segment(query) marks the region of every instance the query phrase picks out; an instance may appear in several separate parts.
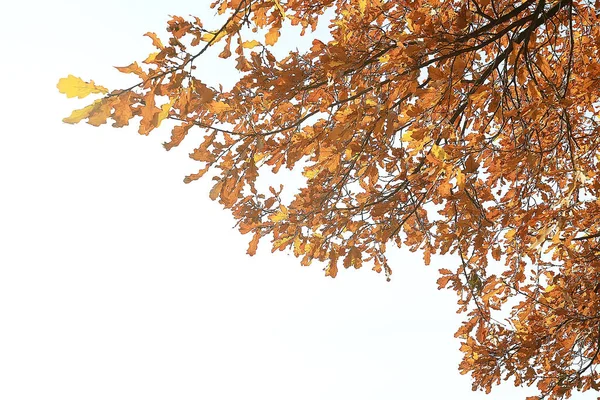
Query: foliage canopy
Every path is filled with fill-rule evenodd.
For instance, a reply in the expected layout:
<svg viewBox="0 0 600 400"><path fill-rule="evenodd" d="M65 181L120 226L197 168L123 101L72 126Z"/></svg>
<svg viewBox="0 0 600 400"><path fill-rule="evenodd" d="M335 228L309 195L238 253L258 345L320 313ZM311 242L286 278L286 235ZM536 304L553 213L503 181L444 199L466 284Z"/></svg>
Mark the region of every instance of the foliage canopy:
<svg viewBox="0 0 600 400"><path fill-rule="evenodd" d="M104 95L86 107L73 112L64 122L100 125L112 118L114 127L123 127L137 116L140 134L147 135L166 119L177 121L166 150L178 145L195 126L208 133L190 157L203 164L199 171L184 178L187 184L211 170L215 184L209 195L232 211L241 232L253 235L247 252L253 256L260 238L271 237L273 250L291 249L304 266L316 259L325 263L325 274L334 278L341 266L359 268L366 264L389 277L392 273L385 256L387 244L422 251L427 264L432 254L455 254L462 260L453 268L440 269L439 287L455 290L465 320L457 332L464 358L459 371L472 374L474 388L489 390L503 378L513 377L515 384L536 385L542 398L557 399L570 396L572 390L600 389L597 367L600 348L600 183L599 172L600 2L580 0L469 0L217 0L212 6L227 19L224 25L205 27L199 18L171 17L166 43L153 33L147 33L157 50L141 62L117 69L137 76L132 87L113 91L72 76L59 80L58 89L69 97ZM271 51L288 23L313 32L326 10L334 11L329 27L331 39L313 40L310 50L277 58ZM221 58L234 58L241 77L231 89L208 87L196 67L211 45L219 48ZM306 181L289 202L281 198L283 185L261 191L256 178L269 168L276 175L282 167L301 171Z"/></svg>

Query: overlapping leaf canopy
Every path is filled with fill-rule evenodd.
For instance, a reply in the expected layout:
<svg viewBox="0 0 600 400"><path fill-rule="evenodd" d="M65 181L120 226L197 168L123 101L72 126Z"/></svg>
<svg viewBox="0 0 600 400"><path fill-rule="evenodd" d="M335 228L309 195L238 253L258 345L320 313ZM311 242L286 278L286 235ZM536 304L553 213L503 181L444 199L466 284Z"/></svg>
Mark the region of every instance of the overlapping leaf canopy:
<svg viewBox="0 0 600 400"><path fill-rule="evenodd" d="M254 255L260 238L271 237L273 250L292 249L305 266L316 260L324 262L326 275L336 277L339 267L370 267L389 276L392 272L384 255L389 244L422 251L427 264L432 254L457 254L461 264L441 270L439 285L456 291L466 320L457 333L465 356L459 368L474 377L474 387L488 390L503 377L513 377L516 384L535 384L544 398L559 399L576 390L600 389L597 369L600 346L600 181L598 174L600 135L600 3L580 0L509 1L505 0L219 0L212 6L228 19L223 26L204 26L200 18L171 18L164 44L156 34L147 33L157 50L144 61L118 69L138 77L130 88L110 91L70 76L59 83L59 89L70 97L98 93L107 94L64 120L100 125L112 118L114 127L127 126L134 117L141 134L147 134L167 119L178 121L166 148L177 146L191 129L203 129L209 134L190 156L202 164L201 170L186 177L186 183L198 179L210 168L217 173L210 196L232 211L241 232L253 235L248 252ZM327 10L335 10L329 28L333 39L314 40L309 51L276 58L270 50L288 24L313 31ZM207 86L194 66L212 45L221 48L221 58L233 58L241 79L229 90ZM276 174L281 168L300 169L306 180L291 201L283 202L279 184L262 193L255 181L267 168Z"/></svg>

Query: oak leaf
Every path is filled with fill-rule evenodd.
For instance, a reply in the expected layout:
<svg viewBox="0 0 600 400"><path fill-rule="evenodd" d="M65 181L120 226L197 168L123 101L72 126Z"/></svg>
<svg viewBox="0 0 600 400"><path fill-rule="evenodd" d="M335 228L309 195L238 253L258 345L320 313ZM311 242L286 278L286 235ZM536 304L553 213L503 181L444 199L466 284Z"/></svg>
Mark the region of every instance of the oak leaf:
<svg viewBox="0 0 600 400"><path fill-rule="evenodd" d="M78 123L84 119L88 118L93 111L98 107L99 107L103 100L99 99L93 103L83 108L78 110L74 110L69 117L63 118L63 122L71 124L75 124Z"/></svg>
<svg viewBox="0 0 600 400"><path fill-rule="evenodd" d="M285 220L288 219L289 215L288 209L283 205L281 205L278 211L274 214L269 217L272 222L280 222Z"/></svg>
<svg viewBox="0 0 600 400"><path fill-rule="evenodd" d="M252 41L247 41L242 44L243 47L246 48L251 49L255 47L261 45L259 44L261 43L256 40L250 40Z"/></svg>
<svg viewBox="0 0 600 400"><path fill-rule="evenodd" d="M61 78L57 85L59 92L65 94L69 98L76 97L83 98L89 95L98 93L103 94L107 93L109 91L105 87L101 86L95 84L94 81L86 82L79 78L69 74L66 78Z"/></svg>

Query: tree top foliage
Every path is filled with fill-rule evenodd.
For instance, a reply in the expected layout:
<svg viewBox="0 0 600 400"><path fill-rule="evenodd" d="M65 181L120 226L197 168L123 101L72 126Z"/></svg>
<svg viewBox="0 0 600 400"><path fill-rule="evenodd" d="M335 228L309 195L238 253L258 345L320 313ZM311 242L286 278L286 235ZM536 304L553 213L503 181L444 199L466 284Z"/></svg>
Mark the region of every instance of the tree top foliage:
<svg viewBox="0 0 600 400"><path fill-rule="evenodd" d="M600 2L577 0L469 0L218 0L211 6L227 20L222 26L210 26L198 17L171 17L165 36L147 32L156 50L144 60L117 69L135 76L129 88L112 90L70 75L60 80L57 88L71 98L100 94L98 99L63 120L68 123L86 122L98 126L111 119L115 128L137 121L140 134L147 135L166 119L177 121L166 149L179 145L191 129L202 129L208 133L190 156L202 166L184 179L187 184L212 171L215 182L209 196L231 210L241 232L253 235L247 252L254 255L260 238L271 238L273 251L291 249L304 266L317 259L325 264L325 274L335 278L340 268L368 266L391 277L385 249L390 245L421 251L427 264L432 254L456 254L460 260L457 266L440 269L439 287L455 290L465 321L456 334L464 354L459 371L473 375L473 388L489 390L503 378L512 377L517 385L537 385L541 399L568 398L573 390L600 389L597 367L600 348L600 211L599 190ZM273 53L283 28L291 24L313 32L319 22L329 25L330 38L315 39L309 50L276 57ZM233 60L240 80L229 90L204 84L200 62L211 47L219 49L221 58ZM256 180L269 169L276 179L281 168L302 172L305 181L288 202L282 196L283 184L262 191ZM326 22L323 15L329 10L334 19Z"/></svg>

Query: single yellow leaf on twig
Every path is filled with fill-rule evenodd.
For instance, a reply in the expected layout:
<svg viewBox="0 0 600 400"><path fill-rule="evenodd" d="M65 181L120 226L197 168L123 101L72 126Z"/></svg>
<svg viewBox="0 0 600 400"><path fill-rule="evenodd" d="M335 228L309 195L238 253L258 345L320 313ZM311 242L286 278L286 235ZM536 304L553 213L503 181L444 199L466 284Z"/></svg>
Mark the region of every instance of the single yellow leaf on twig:
<svg viewBox="0 0 600 400"><path fill-rule="evenodd" d="M104 94L109 91L104 87L97 85L92 81L86 82L79 78L72 75L68 75L68 77L60 79L57 85L59 92L65 94L69 98L76 97L83 98L93 93L99 93Z"/></svg>
<svg viewBox="0 0 600 400"><path fill-rule="evenodd" d="M261 45L259 44L261 43L256 40L250 40L252 41L247 41L242 44L243 47L246 48L251 49L255 47Z"/></svg>
<svg viewBox="0 0 600 400"><path fill-rule="evenodd" d="M222 32L209 32L204 34L201 38L202 41L208 42L212 41L211 45L221 40L227 33L225 29L224 29L220 31Z"/></svg>

